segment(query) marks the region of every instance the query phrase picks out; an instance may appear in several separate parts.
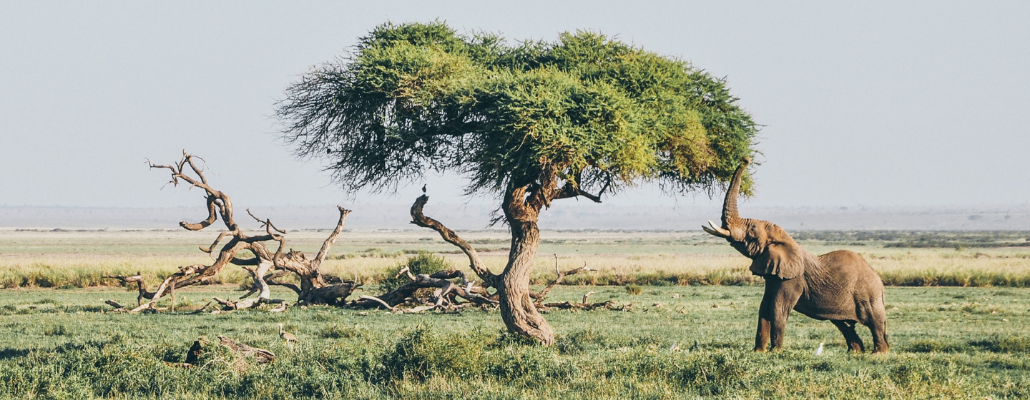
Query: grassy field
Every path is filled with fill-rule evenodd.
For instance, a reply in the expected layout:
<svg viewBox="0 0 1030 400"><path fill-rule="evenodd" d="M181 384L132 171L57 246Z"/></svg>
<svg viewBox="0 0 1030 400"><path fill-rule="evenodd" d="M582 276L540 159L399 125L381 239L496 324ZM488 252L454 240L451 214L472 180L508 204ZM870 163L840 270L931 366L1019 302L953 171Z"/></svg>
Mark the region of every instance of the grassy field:
<svg viewBox="0 0 1030 400"><path fill-rule="evenodd" d="M497 310L450 314L399 315L325 307L293 308L283 314L257 310L223 314L178 314L130 315L109 313L103 299L133 305L136 294L100 277L142 271L152 283L184 264L210 262L196 247L209 244L212 234L174 231L125 232L9 231L0 231L0 288L0 357L0 397L9 398L660 398L722 397L731 398L1030 398L1030 248L1025 247L1025 233L806 232L796 236L814 253L845 247L859 252L894 286L886 289L892 353L888 355L846 354L842 337L831 324L795 314L788 327L785 351L771 354L751 354L762 281L746 274L747 260L721 241L691 232L545 232L535 273L537 285L553 277L555 255L563 270L587 263L600 271L570 276L569 284L553 290L550 301L577 300L587 291L595 291L592 301L610 300L627 308L623 311L551 312L546 316L558 334L557 345L546 349L505 335ZM466 261L428 231L345 232L325 267L343 277L359 276L373 294L385 271L420 249L441 252L457 267ZM261 366L215 347L204 355L200 367L186 370L165 364L181 361L195 338L222 335L276 352L277 362ZM244 279L237 269L223 272L222 284L178 291L180 307L205 304L212 296L233 296ZM465 234L495 271L503 265L507 242L506 233L486 231ZM326 232L290 232L290 246L314 253ZM300 344L283 344L275 333L279 322L301 338ZM644 284L639 296L617 285ZM858 332L871 344L867 328ZM824 342L824 354L813 353Z"/></svg>
<svg viewBox="0 0 1030 400"><path fill-rule="evenodd" d="M106 274L130 274L141 271L150 283L175 271L177 266L211 262L211 258L197 249L209 245L214 236L211 232L157 231L24 231L0 230L0 288L31 287L92 287L116 284L101 277ZM732 285L761 283L746 270L750 262L721 240L699 232L544 231L533 282L541 285L553 278L555 256L563 270L586 263L599 272L570 276L566 283L600 285ZM803 232L795 235L809 250L818 254L843 247L861 253L882 276L888 286L915 286L1030 287L1030 247L1026 247L1027 232ZM385 271L419 250L443 252L456 268L467 265L467 260L431 231L400 231L344 232L323 267L329 272L347 278L358 276L364 283L375 284L384 277ZM509 239L504 231L480 231L461 234L482 252L485 263L497 272L505 264ZM328 232L298 231L289 233L289 247L315 253ZM241 284L247 277L238 269L229 269L220 278L220 283Z"/></svg>
<svg viewBox="0 0 1030 400"><path fill-rule="evenodd" d="M129 274L141 271L148 281L156 281L183 265L212 262L209 256L200 252L198 246L209 244L214 235L207 232L157 231L24 231L0 230L0 288L86 288L115 285L115 281L101 278L106 274ZM553 276L555 257L563 270L587 263L598 272L569 276L569 285L750 285L761 283L746 270L750 261L736 253L725 241L697 232L544 231L533 282L542 285ZM881 275L888 286L1030 287L1030 247L1026 246L1027 232L968 232L960 234L945 232L886 232L875 235L843 232L803 232L795 236L816 255L845 247L861 254ZM384 277L385 271L421 250L442 253L458 268L469 262L432 231L378 231L374 232L345 232L339 239L328 262L322 265L328 272L349 278L356 275L371 286ZM502 270L507 256L508 239L506 232L482 231L462 234L481 251L484 261L494 270ZM289 233L288 246L315 254L327 232L299 231ZM247 277L237 268L220 275L220 284L240 285Z"/></svg>
<svg viewBox="0 0 1030 400"><path fill-rule="evenodd" d="M626 311L550 312L546 316L559 334L556 346L548 348L527 344L506 336L497 311L467 311L461 314L394 315L383 311L361 312L328 307L294 308L282 314L258 310L217 315L133 315L106 313L101 298L131 303L135 295L118 289L13 289L0 291L0 395L9 398L301 398L677 398L705 396L740 398L1025 398L1030 395L1030 288L887 288L891 355L846 354L842 337L831 324L795 314L788 327L785 351L758 355L750 352L761 288L753 286L646 287L639 296L615 286L606 288L565 286L552 293L555 300L576 300L587 290L597 291L593 298L630 306ZM183 370L164 362L181 362L192 341L201 336L214 339L219 334L275 352L279 359L271 365L258 365L225 352L209 351L198 369ZM224 288L205 287L182 292L186 302L197 304ZM279 322L301 338L298 344L283 344L275 333ZM823 355L813 354L821 342L826 344ZM863 327L859 333L870 344L869 331Z"/></svg>

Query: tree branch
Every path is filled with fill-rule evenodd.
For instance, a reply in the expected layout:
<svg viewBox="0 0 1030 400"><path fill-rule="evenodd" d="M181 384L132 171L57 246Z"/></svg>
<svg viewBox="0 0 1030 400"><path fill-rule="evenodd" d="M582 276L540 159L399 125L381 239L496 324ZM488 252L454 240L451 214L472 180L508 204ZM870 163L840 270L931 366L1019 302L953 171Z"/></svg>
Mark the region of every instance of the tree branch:
<svg viewBox="0 0 1030 400"><path fill-rule="evenodd" d="M541 304L551 290L558 285L569 275L573 275L578 273L592 271L587 266L586 262L580 267L562 272L558 268L558 258L556 253L555 256L555 270L557 275L555 280L538 293L531 293L530 296L534 299L537 305Z"/></svg>
<svg viewBox="0 0 1030 400"><path fill-rule="evenodd" d="M483 263L475 249L453 231L438 221L423 214L423 208L429 198L427 195L422 195L415 200L410 212L412 219L411 223L421 227L429 228L438 232L444 240L456 246L464 252L469 259L470 267L480 278L484 280L484 287L495 286L495 281L496 277Z"/></svg>
<svg viewBox="0 0 1030 400"><path fill-rule="evenodd" d="M314 263L320 264L326 257L331 247L334 243L337 237L342 231L347 217L351 211L337 205L340 215L340 216L336 227L332 233L327 237L315 258Z"/></svg>

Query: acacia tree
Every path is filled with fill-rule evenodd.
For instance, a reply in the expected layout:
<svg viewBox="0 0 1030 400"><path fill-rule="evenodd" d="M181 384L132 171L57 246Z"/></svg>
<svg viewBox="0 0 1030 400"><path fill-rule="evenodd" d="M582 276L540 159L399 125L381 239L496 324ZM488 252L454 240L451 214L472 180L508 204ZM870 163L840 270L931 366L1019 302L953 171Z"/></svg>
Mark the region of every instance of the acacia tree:
<svg viewBox="0 0 1030 400"><path fill-rule="evenodd" d="M529 274L539 243L538 217L555 200L582 197L595 201L642 181L657 181L664 190L674 193L713 189L730 179L740 158L752 155L757 128L749 114L738 106L723 81L681 60L662 56L591 32L564 33L556 42L528 41L511 45L495 34L460 35L440 21L426 24L381 25L361 39L350 54L312 69L288 88L276 114L284 123L284 137L302 157L327 159L336 180L347 190L371 189L378 191L395 189L399 183L417 181L428 171L453 172L469 178L466 194L495 194L512 238L508 262L502 272L496 275L470 258L472 270L498 293L502 317L509 330L551 344L555 334L535 308L529 287ZM744 191L748 192L751 180L745 180Z"/></svg>

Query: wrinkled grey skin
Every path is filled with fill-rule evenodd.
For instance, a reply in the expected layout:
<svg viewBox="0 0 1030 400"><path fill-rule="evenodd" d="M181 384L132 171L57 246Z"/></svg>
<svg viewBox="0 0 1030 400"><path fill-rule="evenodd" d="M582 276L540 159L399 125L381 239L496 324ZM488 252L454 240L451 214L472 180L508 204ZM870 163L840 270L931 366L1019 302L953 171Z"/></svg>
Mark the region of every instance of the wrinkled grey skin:
<svg viewBox="0 0 1030 400"><path fill-rule="evenodd" d="M889 351L887 334L883 284L879 276L861 256L851 251L840 250L817 256L810 253L799 245L780 227L767 221L740 218L737 212L737 200L741 178L751 159L745 158L735 174L725 199L721 228L709 221L710 226L701 226L709 234L724 238L742 254L752 259L751 272L765 278L766 286L759 312L759 320L754 351L765 351L770 340L774 350L782 347L785 325L792 309L815 319L829 320L843 333L850 351L864 352L864 344L854 328L857 322L871 328L875 353L885 353Z"/></svg>

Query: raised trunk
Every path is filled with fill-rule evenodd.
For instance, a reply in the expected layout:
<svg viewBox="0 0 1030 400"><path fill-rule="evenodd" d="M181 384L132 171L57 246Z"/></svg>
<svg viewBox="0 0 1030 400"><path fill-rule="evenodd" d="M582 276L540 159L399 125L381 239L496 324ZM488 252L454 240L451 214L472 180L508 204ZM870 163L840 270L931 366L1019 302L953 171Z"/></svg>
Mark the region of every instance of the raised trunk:
<svg viewBox="0 0 1030 400"><path fill-rule="evenodd" d="M736 221L739 217L737 206L737 200L739 196L739 189L743 174L750 162L750 157L744 157L740 165L736 170L725 198L722 219L722 228L729 229L732 223Z"/></svg>
<svg viewBox="0 0 1030 400"><path fill-rule="evenodd" d="M508 220L512 235L512 239L508 262L504 271L500 278L499 297L499 302L502 318L509 332L515 333L534 338L546 346L554 343L554 333L552 329L536 308L529 288L530 274L539 243L539 231L535 218L528 221L524 218L515 219L509 214Z"/></svg>

